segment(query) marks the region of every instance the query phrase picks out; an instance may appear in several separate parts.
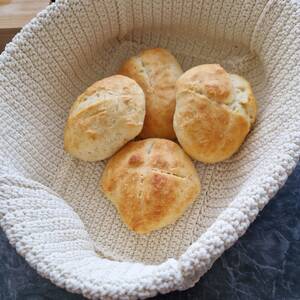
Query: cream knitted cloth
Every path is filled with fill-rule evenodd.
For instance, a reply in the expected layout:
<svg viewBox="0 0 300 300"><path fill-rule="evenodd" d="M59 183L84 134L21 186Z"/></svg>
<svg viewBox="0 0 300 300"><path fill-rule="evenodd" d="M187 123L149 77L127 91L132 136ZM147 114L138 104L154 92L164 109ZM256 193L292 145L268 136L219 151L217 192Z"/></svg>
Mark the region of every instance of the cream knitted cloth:
<svg viewBox="0 0 300 300"><path fill-rule="evenodd" d="M244 233L250 223L284 182L300 156L300 3L295 1L236 1L158 0L152 1L130 0L61 0L49 7L21 31L0 57L0 223L12 244L38 272L60 286L94 299L131 299L151 297L157 293L190 287L207 271L215 260ZM116 72L122 61L142 49L157 46L168 48L175 54L184 69L203 63L221 63L229 72L243 75L251 82L259 104L259 113L256 125L238 154L226 162L214 165L196 164L203 187L201 196L176 224L146 236L139 236L129 231L121 222L113 206L99 191L98 182L105 163L85 163L69 157L63 150L63 129L69 108L76 97L93 82Z"/></svg>

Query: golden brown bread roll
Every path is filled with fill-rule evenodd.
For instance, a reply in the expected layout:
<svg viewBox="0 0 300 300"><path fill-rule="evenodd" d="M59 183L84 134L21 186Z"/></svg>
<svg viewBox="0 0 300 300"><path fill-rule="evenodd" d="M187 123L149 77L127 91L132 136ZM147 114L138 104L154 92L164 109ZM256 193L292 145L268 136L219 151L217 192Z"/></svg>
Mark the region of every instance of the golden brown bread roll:
<svg viewBox="0 0 300 300"><path fill-rule="evenodd" d="M140 135L143 138L155 137L175 139L176 138L173 127L173 118L175 107L175 85L176 81L182 73L182 70L175 57L168 51L164 49L156 48L143 51L138 55L130 58L124 63L119 72L119 73L134 79L142 88L145 94L146 100L146 113L143 130Z"/></svg>
<svg viewBox="0 0 300 300"><path fill-rule="evenodd" d="M105 169L100 182L101 188L105 194L113 203L116 207L124 223L131 229L139 233L147 233L173 223L182 215L189 205L193 202L200 190L199 178L192 161L177 144L169 140L152 138L129 143L110 159Z"/></svg>
<svg viewBox="0 0 300 300"><path fill-rule="evenodd" d="M75 157L85 161L95 161L105 159L109 157L117 151L130 140L137 136L142 129L145 112L145 99L143 91L135 81L127 77L120 75L115 75L96 82L81 95L77 99L71 108L65 129L64 136L64 146L65 150Z"/></svg>
<svg viewBox="0 0 300 300"><path fill-rule="evenodd" d="M205 163L213 163L225 160L235 153L243 142L255 120L256 116L256 101L249 83L243 78L237 75L228 73L219 65L215 64L199 65L191 69L184 73L178 80L176 84L176 108L174 118L174 129L179 142L185 151L193 158Z"/></svg>

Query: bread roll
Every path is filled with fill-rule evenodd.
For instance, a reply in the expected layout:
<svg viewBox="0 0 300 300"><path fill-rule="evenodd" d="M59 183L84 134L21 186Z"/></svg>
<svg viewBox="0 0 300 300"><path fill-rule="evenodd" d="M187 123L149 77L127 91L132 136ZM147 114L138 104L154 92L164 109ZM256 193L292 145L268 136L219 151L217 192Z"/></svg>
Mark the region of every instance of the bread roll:
<svg viewBox="0 0 300 300"><path fill-rule="evenodd" d="M173 127L173 118L175 107L175 83L178 78L182 74L182 70L175 57L168 51L164 49L157 48L143 51L138 55L130 58L123 65L120 70L120 74L122 74L132 78L142 87L146 97L146 115L143 129L140 135L143 138L155 137L164 138L175 139L175 135Z"/></svg>
<svg viewBox="0 0 300 300"><path fill-rule="evenodd" d="M64 146L65 150L75 157L85 161L94 161L106 159L116 152L125 144L139 134L142 129L145 112L145 99L143 91L135 81L127 77L120 75L115 75L96 82L81 95L80 95L71 108L65 129L64 136Z"/></svg>
<svg viewBox="0 0 300 300"><path fill-rule="evenodd" d="M177 144L169 140L152 138L134 142L130 142L109 160L101 179L100 185L107 198L111 200L116 207L122 220L131 229L139 233L147 233L173 223L181 216L190 204L194 201L200 190L199 178L195 168L191 160Z"/></svg>
<svg viewBox="0 0 300 300"><path fill-rule="evenodd" d="M249 83L243 77L233 74L229 74L219 65L215 64L199 65L191 69L184 73L178 80L176 86L176 108L174 118L174 128L179 142L185 151L193 158L205 163L214 163L222 161L233 155L239 148L243 142L254 122L256 117L256 101Z"/></svg>

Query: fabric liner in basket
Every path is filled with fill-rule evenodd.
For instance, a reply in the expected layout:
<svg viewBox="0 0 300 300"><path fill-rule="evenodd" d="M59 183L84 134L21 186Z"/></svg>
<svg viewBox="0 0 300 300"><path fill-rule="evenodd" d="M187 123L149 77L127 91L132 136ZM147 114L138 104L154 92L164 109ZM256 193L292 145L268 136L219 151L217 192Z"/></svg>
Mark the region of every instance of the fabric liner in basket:
<svg viewBox="0 0 300 300"><path fill-rule="evenodd" d="M7 47L0 57L0 223L10 242L42 276L46 277L59 286L94 299L128 299L145 298L173 290L190 288L211 266L214 261L245 232L250 223L283 183L296 164L300 151L300 54L300 3L295 1L178 1L102 0L97 1L61 0L47 8L26 26ZM98 182L106 162L88 163L71 158L63 150L63 130L69 108L77 96L95 81L116 72L123 60L143 49L157 46L169 49L177 58L185 70L201 63L220 63L227 71L245 76L251 83L258 101L259 113L255 127L238 153L225 162L213 165L196 164L202 184L202 194L177 223L148 235L141 236L129 231L121 221L114 207L99 190Z"/></svg>

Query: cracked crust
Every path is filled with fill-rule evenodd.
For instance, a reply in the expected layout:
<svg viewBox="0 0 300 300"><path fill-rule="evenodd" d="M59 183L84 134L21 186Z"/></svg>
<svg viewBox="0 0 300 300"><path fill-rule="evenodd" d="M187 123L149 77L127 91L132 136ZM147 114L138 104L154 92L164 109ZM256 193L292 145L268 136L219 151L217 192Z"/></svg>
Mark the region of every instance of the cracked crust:
<svg viewBox="0 0 300 300"><path fill-rule="evenodd" d="M65 150L75 157L87 161L95 161L105 159L109 157L117 151L130 140L137 136L142 129L145 112L145 99L143 91L135 81L127 77L120 75L115 75L99 81L90 86L84 93L79 96L71 108L64 133L64 146Z"/></svg>
<svg viewBox="0 0 300 300"><path fill-rule="evenodd" d="M255 121L257 108L256 107L256 101L249 83L243 78L237 75L228 73L219 65L214 64L212 65L201 65L193 68L184 73L178 80L176 86L176 108L174 118L174 128L178 141L186 152L193 158L205 163L213 163L225 160L234 154L240 147L250 130Z"/></svg>
<svg viewBox="0 0 300 300"><path fill-rule="evenodd" d="M132 57L126 61L118 72L133 79L142 87L146 97L146 113L143 130L140 135L143 138L155 137L164 138L175 139L175 133L173 127L173 117L175 109L175 85L176 81L182 73L182 70L175 57L168 50L158 48L142 51L139 55Z"/></svg>
<svg viewBox="0 0 300 300"><path fill-rule="evenodd" d="M129 143L110 159L105 169L100 182L101 189L105 194L115 205L124 223L131 229L139 233L146 233L163 227L173 223L182 215L189 205L193 202L200 191L200 182L195 168L191 160L177 144L169 140L153 138Z"/></svg>

